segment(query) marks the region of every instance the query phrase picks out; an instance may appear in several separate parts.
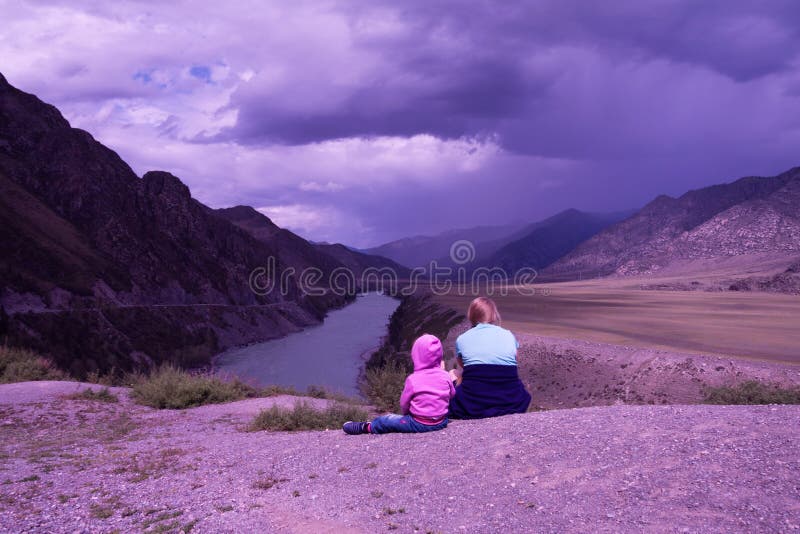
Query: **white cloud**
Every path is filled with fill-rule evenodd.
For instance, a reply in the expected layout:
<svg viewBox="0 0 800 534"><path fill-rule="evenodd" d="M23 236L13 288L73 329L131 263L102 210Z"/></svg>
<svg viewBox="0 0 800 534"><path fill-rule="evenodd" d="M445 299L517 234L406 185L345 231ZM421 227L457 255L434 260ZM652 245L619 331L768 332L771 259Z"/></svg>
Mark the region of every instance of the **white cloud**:
<svg viewBox="0 0 800 534"><path fill-rule="evenodd" d="M257 207L257 210L267 216L276 224L317 241L337 242L343 230L347 230L353 237L359 241L370 232L352 214L348 214L330 206L323 207L306 204L289 204Z"/></svg>
<svg viewBox="0 0 800 534"><path fill-rule="evenodd" d="M303 191L314 192L337 192L345 189L345 186L337 182L329 181L326 183L321 183L313 181L300 182L299 189Z"/></svg>

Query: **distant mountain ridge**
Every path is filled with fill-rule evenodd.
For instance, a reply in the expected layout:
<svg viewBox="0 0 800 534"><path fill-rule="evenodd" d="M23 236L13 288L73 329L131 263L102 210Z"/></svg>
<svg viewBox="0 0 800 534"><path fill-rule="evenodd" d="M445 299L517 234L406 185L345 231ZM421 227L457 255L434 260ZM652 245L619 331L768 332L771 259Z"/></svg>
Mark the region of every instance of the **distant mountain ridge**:
<svg viewBox="0 0 800 534"><path fill-rule="evenodd" d="M525 235L504 245L489 257L476 262L483 266L502 269L510 275L523 268L541 269L548 266L571 251L582 242L609 226L623 219L626 214L620 213L588 213L573 209L569 209L528 227Z"/></svg>
<svg viewBox="0 0 800 534"><path fill-rule="evenodd" d="M565 278L577 276L578 272L585 276L648 274L653 273L676 261L768 253L791 254L800 253L800 168L794 168L775 177L745 177L733 182L690 191L677 198L661 195L630 217L592 237L546 270L546 274Z"/></svg>
<svg viewBox="0 0 800 534"><path fill-rule="evenodd" d="M399 239L379 246L366 249L365 252L385 257L409 268L427 266L433 260L439 261L449 256L451 244L459 240L467 240L474 244L479 254L489 254L498 248L517 231L526 225L522 223L514 223L509 225L493 226L481 226L470 228L449 230L435 235L421 235Z"/></svg>
<svg viewBox="0 0 800 534"><path fill-rule="evenodd" d="M468 270L483 268L501 268L511 276L521 268L539 269L549 265L570 251L580 243L610 225L623 219L630 212L608 213L588 213L573 209L568 209L548 218L531 223L516 223L508 225L451 230L434 236L419 236L398 240L369 250L394 259L408 266L425 267L434 259L440 267L464 267ZM450 256L450 247L458 240L468 241L473 246L474 258L465 264L456 263Z"/></svg>

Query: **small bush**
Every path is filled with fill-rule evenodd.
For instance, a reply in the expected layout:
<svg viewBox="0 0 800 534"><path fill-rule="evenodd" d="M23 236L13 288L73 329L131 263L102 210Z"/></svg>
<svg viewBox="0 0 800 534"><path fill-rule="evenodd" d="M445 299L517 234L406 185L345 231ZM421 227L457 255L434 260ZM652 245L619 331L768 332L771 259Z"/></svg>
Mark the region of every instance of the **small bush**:
<svg viewBox="0 0 800 534"><path fill-rule="evenodd" d="M705 394L705 402L709 404L728 405L754 405L777 404L800 404L800 388L794 388L784 389L777 385L767 385L757 381L750 380L733 387L726 386L706 389Z"/></svg>
<svg viewBox="0 0 800 534"><path fill-rule="evenodd" d="M68 396L67 398L74 400L86 400L113 403L117 403L119 400L115 394L113 394L107 387L99 390L93 390L88 388Z"/></svg>
<svg viewBox="0 0 800 534"><path fill-rule="evenodd" d="M228 402L258 396L259 390L236 379L227 380L211 374L195 374L169 366L165 366L145 377L141 377L132 384L132 393L134 400L140 404L160 409L180 409L210 404Z"/></svg>
<svg viewBox="0 0 800 534"><path fill-rule="evenodd" d="M306 391L306 395L310 397L315 398L324 399L328 397L329 393L324 387L316 385L309 385Z"/></svg>
<svg viewBox="0 0 800 534"><path fill-rule="evenodd" d="M360 407L341 403L335 403L322 410L315 408L306 402L297 402L292 409L276 406L261 411L252 422L250 428L253 431L265 430L282 431L311 430L321 430L333 428L340 428L345 421L365 421L368 417L367 411Z"/></svg>
<svg viewBox="0 0 800 534"><path fill-rule="evenodd" d="M268 397L283 395L301 396L301 392L298 392L296 388L288 386L271 385L262 389L259 396Z"/></svg>
<svg viewBox="0 0 800 534"><path fill-rule="evenodd" d="M399 412L399 400L404 387L408 371L404 366L396 363L390 363L384 366L366 370L364 383L362 385L363 392L379 410L395 413Z"/></svg>
<svg viewBox="0 0 800 534"><path fill-rule="evenodd" d="M88 373L83 381L95 384L106 386L125 385L125 377L117 372L115 368L112 368L109 372L105 374L95 371Z"/></svg>
<svg viewBox="0 0 800 534"><path fill-rule="evenodd" d="M0 347L0 383L8 383L30 381L53 380L64 380L68 378L63 372L59 370L48 360L28 350L4 347Z"/></svg>

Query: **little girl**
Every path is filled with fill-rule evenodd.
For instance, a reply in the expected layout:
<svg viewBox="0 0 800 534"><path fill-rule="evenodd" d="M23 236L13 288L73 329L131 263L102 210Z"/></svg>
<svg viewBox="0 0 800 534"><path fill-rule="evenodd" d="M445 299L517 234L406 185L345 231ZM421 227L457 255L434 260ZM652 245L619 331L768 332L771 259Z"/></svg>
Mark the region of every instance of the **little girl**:
<svg viewBox="0 0 800 534"><path fill-rule="evenodd" d="M445 428L448 424L447 413L450 399L455 395L455 390L449 374L443 370L442 361L443 351L441 341L435 336L426 333L415 341L411 353L415 371L407 377L400 401L400 407L403 415L392 414L380 416L370 422L346 422L343 426L343 431L348 434L361 434L365 433L380 434L391 432L415 433L432 431Z"/></svg>

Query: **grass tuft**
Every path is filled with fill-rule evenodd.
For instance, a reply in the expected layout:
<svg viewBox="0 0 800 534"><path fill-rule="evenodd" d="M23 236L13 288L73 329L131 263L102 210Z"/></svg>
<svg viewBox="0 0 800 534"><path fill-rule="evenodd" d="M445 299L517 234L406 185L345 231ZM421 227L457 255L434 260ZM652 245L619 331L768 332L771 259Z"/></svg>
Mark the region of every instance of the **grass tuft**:
<svg viewBox="0 0 800 534"><path fill-rule="evenodd" d="M704 394L706 404L731 405L755 405L778 404L800 404L800 388L782 388L777 385L768 385L752 380L743 382L733 387L724 386L707 388Z"/></svg>
<svg viewBox="0 0 800 534"><path fill-rule="evenodd" d="M107 519L113 516L114 510L112 506L107 505L103 505L96 503L92 503L90 508L91 516L95 518L102 519Z"/></svg>
<svg viewBox="0 0 800 534"><path fill-rule="evenodd" d="M68 399L75 400L84 400L104 402L111 403L115 403L119 402L119 398L106 387L99 390L95 390L88 388L76 393L67 396Z"/></svg>
<svg viewBox="0 0 800 534"><path fill-rule="evenodd" d="M64 380L68 378L65 373L56 368L53 363L31 351L8 347L0 347L0 384L29 381L56 380Z"/></svg>
<svg viewBox="0 0 800 534"><path fill-rule="evenodd" d="M210 404L229 402L257 396L260 392L255 388L244 383L237 379L227 380L212 374L195 374L168 365L160 368L148 376L142 377L134 381L132 388L132 394L135 401L140 404L160 409L180 409Z"/></svg>
<svg viewBox="0 0 800 534"><path fill-rule="evenodd" d="M283 395L300 396L302 395L296 388L288 386L275 385L271 385L261 389L260 396L266 397L270 397Z"/></svg>
<svg viewBox="0 0 800 534"><path fill-rule="evenodd" d="M276 485L284 482L288 482L290 480L286 478L277 478L270 477L257 480L253 483L253 488L256 489L266 490L270 489Z"/></svg>
<svg viewBox="0 0 800 534"><path fill-rule="evenodd" d="M306 402L297 402L292 409L278 406L273 406L260 412L250 425L250 430L255 431L265 430L280 431L319 430L334 428L340 428L343 423L350 420L359 421L367 420L368 414L366 410L357 406L340 403L335 403L324 409L317 409Z"/></svg>

